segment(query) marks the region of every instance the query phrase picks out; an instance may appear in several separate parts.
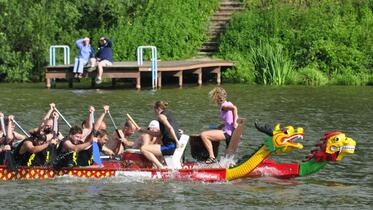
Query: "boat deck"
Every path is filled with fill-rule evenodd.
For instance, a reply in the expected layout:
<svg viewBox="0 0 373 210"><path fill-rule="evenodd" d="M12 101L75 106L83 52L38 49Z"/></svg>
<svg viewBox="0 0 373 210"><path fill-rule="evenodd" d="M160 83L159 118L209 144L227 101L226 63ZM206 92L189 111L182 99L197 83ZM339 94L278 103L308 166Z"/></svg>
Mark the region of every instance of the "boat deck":
<svg viewBox="0 0 373 210"><path fill-rule="evenodd" d="M217 84L221 84L221 70L234 66L234 63L230 61L220 60L212 60L191 60L169 61L158 61L157 65L158 71L157 86L162 87L162 74L170 74L173 76L178 78L180 87L183 87L183 77L188 76L197 77L197 84L202 85L203 74L215 74ZM146 62L142 65L138 65L136 61L127 61L125 62L115 62L110 66L104 67L103 78L112 78L112 84L115 85L115 79L120 78L128 78L136 80L136 88L141 89L141 79L142 77L151 75L151 62ZM72 71L73 67L73 64L65 65L47 66L45 70L46 84L46 88L56 87L56 79L67 79L69 83L69 87L73 87L73 82L74 80ZM96 86L94 81L97 71L90 72L84 71L83 77L90 78L92 87Z"/></svg>

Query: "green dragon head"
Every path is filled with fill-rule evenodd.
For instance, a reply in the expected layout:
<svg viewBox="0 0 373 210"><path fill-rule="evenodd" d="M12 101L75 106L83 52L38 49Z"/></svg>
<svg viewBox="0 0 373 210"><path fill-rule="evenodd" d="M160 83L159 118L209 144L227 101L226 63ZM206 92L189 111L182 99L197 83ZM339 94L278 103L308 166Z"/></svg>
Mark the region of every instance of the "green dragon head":
<svg viewBox="0 0 373 210"><path fill-rule="evenodd" d="M298 149L302 149L303 145L299 143L296 143L295 140L299 139L303 139L304 133L303 128L299 127L295 129L293 126L287 126L283 128L280 127L280 124L276 124L274 128L273 129L271 128L267 125L262 125L257 122L255 122L255 127L260 131L272 137L273 138L269 138L265 141L265 145L266 145L268 150L272 151L276 151L277 154L285 153L289 152L294 148Z"/></svg>
<svg viewBox="0 0 373 210"><path fill-rule="evenodd" d="M311 151L312 155L307 157L307 160L313 158L317 159L315 160L317 161L321 161L325 160L330 161L337 161L341 160L348 154L353 154L355 150L356 144L356 142L351 138L347 137L344 133L337 131L333 132L329 132L325 133L323 137L321 137L321 143L316 145L316 146L320 147Z"/></svg>

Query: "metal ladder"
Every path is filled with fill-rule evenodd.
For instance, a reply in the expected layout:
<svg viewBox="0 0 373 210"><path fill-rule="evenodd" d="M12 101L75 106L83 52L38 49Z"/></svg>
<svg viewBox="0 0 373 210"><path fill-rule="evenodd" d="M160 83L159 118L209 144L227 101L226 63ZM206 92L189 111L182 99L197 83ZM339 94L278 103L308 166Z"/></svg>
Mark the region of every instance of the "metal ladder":
<svg viewBox="0 0 373 210"><path fill-rule="evenodd" d="M49 65L52 66L56 66L56 50L57 48L61 48L63 49L64 61L64 65L66 65L70 64L70 47L66 45L51 45L49 49L50 55L50 60ZM56 85L56 79L52 79L52 87L55 87Z"/></svg>
<svg viewBox="0 0 373 210"><path fill-rule="evenodd" d="M137 62L139 66L143 65L143 49L151 49L151 69L150 69L152 72L152 88L153 90L157 89L158 84L157 83L157 77L158 79L157 70L157 48L154 46L139 46L137 49Z"/></svg>
<svg viewBox="0 0 373 210"><path fill-rule="evenodd" d="M70 47L66 45L53 45L49 47L50 55L50 61L49 65L51 66L55 66L56 64L56 49L58 48L62 48L64 53L64 65L70 64Z"/></svg>

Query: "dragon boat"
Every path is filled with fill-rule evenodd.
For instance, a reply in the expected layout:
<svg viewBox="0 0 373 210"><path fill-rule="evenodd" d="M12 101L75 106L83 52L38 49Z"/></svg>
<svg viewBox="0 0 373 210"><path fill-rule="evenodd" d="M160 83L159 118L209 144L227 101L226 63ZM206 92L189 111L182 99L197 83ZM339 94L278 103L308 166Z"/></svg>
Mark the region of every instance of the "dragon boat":
<svg viewBox="0 0 373 210"><path fill-rule="evenodd" d="M209 182L220 181L227 181L245 178L267 158L270 154L274 153L281 154L289 152L293 149L302 149L303 145L294 141L298 139L303 139L304 133L302 128L295 128L290 125L280 130L280 125L276 125L271 137L266 139L265 143L261 146L252 154L242 158L242 161L233 166L220 165L221 163L208 164L190 163L181 164L179 169L157 169L153 168L151 163L141 154L134 150L128 150L124 152L120 160L104 160L102 168L96 165L88 167L83 167L63 168L59 170L55 170L51 167L44 166L38 167L19 167L13 171L6 166L0 166L0 180L44 179L53 178L60 176L72 176L86 178L124 177L137 177L153 179L161 179L165 180L169 179L201 181Z"/></svg>
<svg viewBox="0 0 373 210"><path fill-rule="evenodd" d="M350 154L354 154L356 143L353 139L348 137L342 132L337 131L335 132L328 132L323 135L320 140L321 142L315 145L316 147L315 149L311 150L311 154L304 161L300 163L278 163L272 160L268 159L264 160L259 166L247 175L247 177L256 177L267 176L281 178L288 178L305 176L310 175L316 173L326 166L328 163L342 160L346 155Z"/></svg>

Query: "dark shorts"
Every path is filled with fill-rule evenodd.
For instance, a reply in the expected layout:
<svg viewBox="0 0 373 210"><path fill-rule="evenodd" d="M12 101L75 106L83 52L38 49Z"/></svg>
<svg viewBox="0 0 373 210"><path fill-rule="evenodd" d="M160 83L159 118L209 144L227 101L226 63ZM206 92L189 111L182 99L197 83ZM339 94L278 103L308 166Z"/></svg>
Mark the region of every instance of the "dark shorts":
<svg viewBox="0 0 373 210"><path fill-rule="evenodd" d="M162 155L173 155L176 148L176 144L171 144L167 145L161 146L161 151Z"/></svg>
<svg viewBox="0 0 373 210"><path fill-rule="evenodd" d="M229 135L225 132L224 133L226 143L226 147L227 149L231 140L231 136Z"/></svg>

